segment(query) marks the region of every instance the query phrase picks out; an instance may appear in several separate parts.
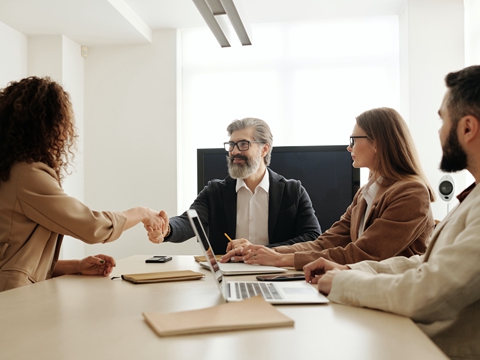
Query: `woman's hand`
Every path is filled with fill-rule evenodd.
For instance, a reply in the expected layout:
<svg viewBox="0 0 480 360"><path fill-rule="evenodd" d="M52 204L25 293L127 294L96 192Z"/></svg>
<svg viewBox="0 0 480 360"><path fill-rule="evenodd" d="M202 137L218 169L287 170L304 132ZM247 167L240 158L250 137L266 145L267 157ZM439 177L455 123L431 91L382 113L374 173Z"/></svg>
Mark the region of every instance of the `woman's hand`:
<svg viewBox="0 0 480 360"><path fill-rule="evenodd" d="M97 254L99 255L91 256L87 257L79 261L79 269L78 273L85 275L97 275L108 276L116 265L114 258L103 254Z"/></svg>
<svg viewBox="0 0 480 360"><path fill-rule="evenodd" d="M226 251L228 252L234 249L240 248L244 248L250 245L252 245L248 240L244 238L239 238L241 239L236 239L229 241Z"/></svg>
<svg viewBox="0 0 480 360"><path fill-rule="evenodd" d="M220 262L240 262L242 261L248 264L256 264L274 266L293 267L293 254L282 254L275 251L262 245L258 245L250 244L244 248L242 247L238 247L230 251L221 258Z"/></svg>
<svg viewBox="0 0 480 360"><path fill-rule="evenodd" d="M142 222L145 228L148 228L152 230L159 230L165 234L168 229L168 216L166 212L162 210L159 213L150 209L145 208L146 212L145 216Z"/></svg>
<svg viewBox="0 0 480 360"><path fill-rule="evenodd" d="M252 245L243 249L244 255L243 259L245 263L250 264L255 264L272 266L283 267L294 267L294 254L284 254L276 252L275 250L264 246Z"/></svg>
<svg viewBox="0 0 480 360"><path fill-rule="evenodd" d="M137 207L124 211L123 213L126 217L126 221L124 227L124 231L131 228L141 222L143 223L146 230L147 230L150 241L155 243L159 243L163 241L169 229L169 222L167 213L164 211L157 212L147 208L143 207Z"/></svg>
<svg viewBox="0 0 480 360"><path fill-rule="evenodd" d="M147 234L150 241L157 244L163 242L165 237L169 235L170 231L169 220L168 216L166 212L162 210L158 214L154 212L152 219L148 219L143 221L145 229L147 230ZM158 219L160 223L160 227L154 225ZM152 210L147 209L151 212Z"/></svg>
<svg viewBox="0 0 480 360"><path fill-rule="evenodd" d="M246 253L244 250L244 247L240 246L230 246L231 243L238 240L233 240L233 241L229 243L229 247L227 247L227 253L221 257L221 262L243 262L244 260L243 258ZM248 245L249 251L251 251L255 248L260 248L264 246L262 245L255 245L251 244L247 241L250 245ZM239 239L242 240L246 240L246 239Z"/></svg>

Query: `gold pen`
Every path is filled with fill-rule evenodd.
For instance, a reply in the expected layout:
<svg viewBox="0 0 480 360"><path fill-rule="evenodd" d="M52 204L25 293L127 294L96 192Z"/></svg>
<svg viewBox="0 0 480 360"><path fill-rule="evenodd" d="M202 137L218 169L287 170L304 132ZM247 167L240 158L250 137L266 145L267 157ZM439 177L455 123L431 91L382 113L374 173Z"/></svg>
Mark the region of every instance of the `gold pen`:
<svg viewBox="0 0 480 360"><path fill-rule="evenodd" d="M232 240L227 233L224 233L225 237L231 242L232 242Z"/></svg>

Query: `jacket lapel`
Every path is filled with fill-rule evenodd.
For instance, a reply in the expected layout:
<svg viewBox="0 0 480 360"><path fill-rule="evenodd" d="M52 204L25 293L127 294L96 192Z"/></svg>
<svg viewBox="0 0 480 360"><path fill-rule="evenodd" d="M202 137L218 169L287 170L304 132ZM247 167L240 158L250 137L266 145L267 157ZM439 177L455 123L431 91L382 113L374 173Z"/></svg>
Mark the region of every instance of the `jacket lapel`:
<svg viewBox="0 0 480 360"><path fill-rule="evenodd" d="M228 177L225 184L221 189L222 196L223 200L223 210L225 215L226 223L226 229L227 233L231 236L236 237L236 225L237 203L237 194L235 189L236 187L236 180Z"/></svg>
<svg viewBox="0 0 480 360"><path fill-rule="evenodd" d="M361 214L364 214L366 210L367 204L365 199L364 199L362 194L359 194L359 197L357 201L357 205L352 209L351 220L352 221L351 226L352 231L353 229L353 235L351 231L351 235L353 241L354 241L358 238L359 230L361 224L361 220L363 217ZM367 219L366 218L364 224L366 224Z"/></svg>
<svg viewBox="0 0 480 360"><path fill-rule="evenodd" d="M266 169L269 173L269 183L270 181L269 190L269 196L268 219L268 227L269 243L273 236L273 230L275 229L276 223L280 209L282 201L284 189L285 185L279 181L281 177L277 174L268 168Z"/></svg>
<svg viewBox="0 0 480 360"><path fill-rule="evenodd" d="M395 181L388 180L383 178L381 184L379 184L377 192L372 202L372 205L370 209L369 214L366 214L365 222L363 223L368 224L373 213L374 213L380 198L384 195L385 192L393 186L394 186L395 182ZM365 208L361 210L365 213Z"/></svg>

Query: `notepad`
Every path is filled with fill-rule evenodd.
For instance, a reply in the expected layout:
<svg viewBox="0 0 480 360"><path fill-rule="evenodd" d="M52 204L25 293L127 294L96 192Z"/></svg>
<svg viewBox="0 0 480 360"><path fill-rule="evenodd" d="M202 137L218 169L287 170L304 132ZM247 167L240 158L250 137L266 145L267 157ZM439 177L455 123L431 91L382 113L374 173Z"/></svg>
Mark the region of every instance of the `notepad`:
<svg viewBox="0 0 480 360"><path fill-rule="evenodd" d="M136 284L154 283L161 282L181 281L190 280L196 280L204 278L205 275L202 273L196 272L189 270L181 270L177 271L153 272L149 273L129 274L121 275L122 279L130 282Z"/></svg>
<svg viewBox="0 0 480 360"><path fill-rule="evenodd" d="M146 321L155 332L160 336L169 336L207 333L225 331L243 330L278 327L294 326L294 321L285 315L261 297L257 296L240 302L234 302L221 304L213 307L203 309L170 313L148 312L144 312L143 315Z"/></svg>
<svg viewBox="0 0 480 360"><path fill-rule="evenodd" d="M206 262L207 260L206 256L200 255L195 255L194 258L196 262ZM223 255L216 255L216 259L219 261Z"/></svg>

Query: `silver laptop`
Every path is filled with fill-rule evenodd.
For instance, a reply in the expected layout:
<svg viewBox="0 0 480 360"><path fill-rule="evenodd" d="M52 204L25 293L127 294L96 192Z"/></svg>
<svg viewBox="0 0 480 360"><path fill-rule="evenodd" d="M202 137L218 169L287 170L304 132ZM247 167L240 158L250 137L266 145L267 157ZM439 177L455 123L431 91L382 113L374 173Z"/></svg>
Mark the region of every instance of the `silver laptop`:
<svg viewBox="0 0 480 360"><path fill-rule="evenodd" d="M218 263L219 266L224 276L235 275L241 275L264 274L270 274L287 272L287 269L273 266L265 266L261 265L247 264L238 262L236 263ZM198 262L204 268L210 270L209 262Z"/></svg>
<svg viewBox="0 0 480 360"><path fill-rule="evenodd" d="M197 213L195 210L187 210L187 214L189 218L191 225L196 235L211 271L214 277L222 295L227 302L238 301L254 296L262 295L266 301L275 304L317 304L330 302L327 298L318 292L315 287L303 281L282 283L251 281L226 281L223 274Z"/></svg>

